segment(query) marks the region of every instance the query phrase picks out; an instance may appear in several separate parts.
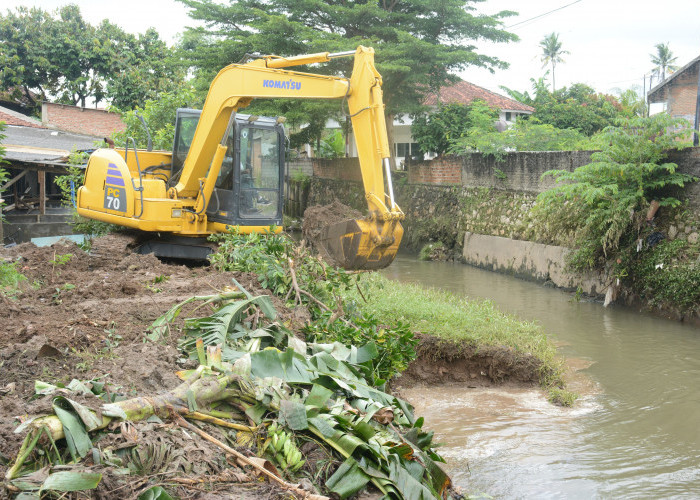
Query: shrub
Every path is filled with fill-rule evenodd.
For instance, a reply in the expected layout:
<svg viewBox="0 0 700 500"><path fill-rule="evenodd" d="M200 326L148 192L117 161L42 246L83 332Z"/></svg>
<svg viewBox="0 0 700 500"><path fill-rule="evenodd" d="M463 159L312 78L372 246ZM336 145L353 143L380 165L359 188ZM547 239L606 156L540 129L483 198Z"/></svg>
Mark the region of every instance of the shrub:
<svg viewBox="0 0 700 500"><path fill-rule="evenodd" d="M608 127L602 132L603 150L592 154L593 162L572 171L556 170L544 173L555 178L558 185L539 195L532 214L545 223L545 228L551 233L574 233L576 249L571 255L569 264L575 269L582 270L594 268L615 255L623 238L631 233L650 201L654 199L662 206L676 207L681 202L669 193L669 187L681 187L697 178L678 172L676 164L665 161L667 151L688 146L683 140L690 134L686 121L663 113L647 118L620 119L615 127Z"/></svg>

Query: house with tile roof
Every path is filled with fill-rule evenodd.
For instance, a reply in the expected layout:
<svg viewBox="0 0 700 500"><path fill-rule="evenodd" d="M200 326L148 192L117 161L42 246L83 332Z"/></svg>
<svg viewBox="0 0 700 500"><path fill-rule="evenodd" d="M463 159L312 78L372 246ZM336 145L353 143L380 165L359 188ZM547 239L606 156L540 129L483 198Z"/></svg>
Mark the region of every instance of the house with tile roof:
<svg viewBox="0 0 700 500"><path fill-rule="evenodd" d="M698 87L700 55L650 89L647 94L649 104L663 104L663 108L672 116L688 119L693 124L695 118Z"/></svg>
<svg viewBox="0 0 700 500"><path fill-rule="evenodd" d="M448 104L453 103L467 105L476 100L481 100L491 107L499 110L499 121L504 127L512 124L520 117L534 113L535 108L491 91L466 81L460 80L454 84L441 88L439 92L427 96L423 104L435 109L439 103ZM402 161L408 157L414 157L421 154L411 135L411 127L412 121L409 115L396 116L394 123L394 153L398 161ZM349 156L358 156L353 138L349 142Z"/></svg>

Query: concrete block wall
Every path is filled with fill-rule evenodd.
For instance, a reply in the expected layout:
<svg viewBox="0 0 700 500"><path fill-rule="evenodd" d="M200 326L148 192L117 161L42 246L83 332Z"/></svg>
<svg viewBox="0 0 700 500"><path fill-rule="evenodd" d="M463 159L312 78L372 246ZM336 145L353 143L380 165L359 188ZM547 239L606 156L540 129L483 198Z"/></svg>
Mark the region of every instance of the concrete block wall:
<svg viewBox="0 0 700 500"><path fill-rule="evenodd" d="M314 176L323 179L332 179L336 180L361 182L362 178L359 163L359 158L348 158L326 159L314 158L312 163Z"/></svg>
<svg viewBox="0 0 700 500"><path fill-rule="evenodd" d="M309 177L313 175L313 158L301 158L297 159L288 161L288 166L287 175L293 175L298 172L300 172L305 175Z"/></svg>
<svg viewBox="0 0 700 500"><path fill-rule="evenodd" d="M533 193L540 193L552 187L555 183L551 177L542 178L542 174L549 170L563 170L572 171L578 167L590 163L590 156L593 151L556 151L552 152L516 152L506 154L502 161L497 161L494 156L474 153L463 156L462 184L466 187L487 187L497 189L512 190Z"/></svg>
<svg viewBox="0 0 700 500"><path fill-rule="evenodd" d="M85 108L68 105L44 102L42 105L42 124L47 127L100 138L110 136L112 133L125 130L126 126L122 121L119 114L97 109Z"/></svg>

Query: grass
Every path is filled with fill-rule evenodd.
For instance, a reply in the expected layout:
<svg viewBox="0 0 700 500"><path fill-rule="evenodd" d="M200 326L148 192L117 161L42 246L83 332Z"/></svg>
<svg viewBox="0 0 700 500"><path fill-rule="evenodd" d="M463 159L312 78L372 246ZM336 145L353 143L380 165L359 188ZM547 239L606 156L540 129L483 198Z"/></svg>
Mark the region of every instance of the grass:
<svg viewBox="0 0 700 500"><path fill-rule="evenodd" d="M19 284L27 278L17 270L17 263L0 260L0 294L2 294L14 298L19 292Z"/></svg>
<svg viewBox="0 0 700 500"><path fill-rule="evenodd" d="M472 300L444 291L426 288L418 285L396 282L375 273L361 277L360 287L366 303L355 288L345 292L346 299L354 301L362 311L390 323L400 321L407 323L416 331L450 341L475 346L504 346L512 349L517 353L534 356L541 362L540 375L540 384L550 391L549 399L569 407L576 397L564 389L562 380L563 370L562 361L558 358L556 348L547 338L541 327L535 323L523 321L502 312L490 301Z"/></svg>

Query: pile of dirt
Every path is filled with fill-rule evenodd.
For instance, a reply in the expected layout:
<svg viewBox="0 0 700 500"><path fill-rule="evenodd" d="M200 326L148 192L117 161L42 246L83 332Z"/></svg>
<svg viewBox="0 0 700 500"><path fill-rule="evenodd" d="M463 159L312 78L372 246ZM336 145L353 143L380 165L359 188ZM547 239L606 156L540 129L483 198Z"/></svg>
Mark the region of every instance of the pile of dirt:
<svg viewBox="0 0 700 500"><path fill-rule="evenodd" d="M304 213L304 219L302 229L302 235L307 242L312 245L317 241L324 228L344 221L350 219L358 219L363 217L362 213L336 200L328 205L320 205L308 207Z"/></svg>
<svg viewBox="0 0 700 500"><path fill-rule="evenodd" d="M0 309L0 443L0 476L5 474L4 461L14 458L23 437L12 431L25 416L48 413L51 398L33 399L35 380L66 384L73 379L86 380L99 379L127 396L156 394L171 389L181 383L173 373L187 364L176 347L177 334L167 338L165 344L144 343L144 335L151 323L174 305L194 295L212 295L229 289L236 290L233 278L253 295L271 294L260 286L257 276L250 273L218 272L207 266L195 267L162 262L153 256L132 253L130 236L115 234L96 239L88 253L72 242L62 240L49 247L37 247L30 242L0 251L0 258L16 262L18 270L26 277L16 298L7 300ZM305 316L287 308L281 300L273 296L272 300L282 322L297 330L305 320ZM183 309L179 322L188 317L207 315L212 309L195 310L198 304L192 304ZM249 484L232 495L238 498L268 498L251 492ZM207 473L215 473L219 469L213 468ZM255 480L255 492L260 485Z"/></svg>

